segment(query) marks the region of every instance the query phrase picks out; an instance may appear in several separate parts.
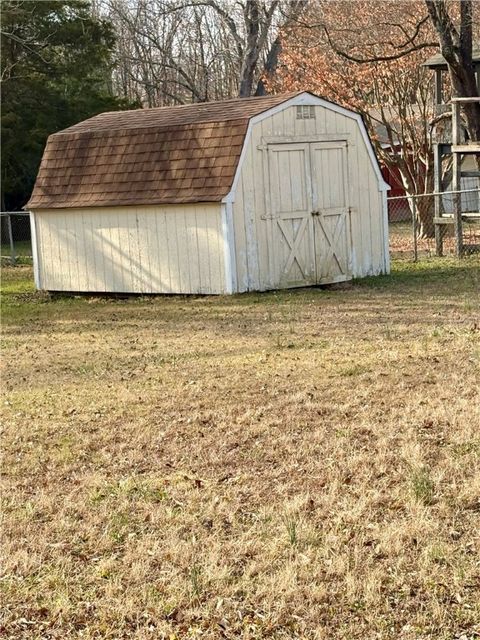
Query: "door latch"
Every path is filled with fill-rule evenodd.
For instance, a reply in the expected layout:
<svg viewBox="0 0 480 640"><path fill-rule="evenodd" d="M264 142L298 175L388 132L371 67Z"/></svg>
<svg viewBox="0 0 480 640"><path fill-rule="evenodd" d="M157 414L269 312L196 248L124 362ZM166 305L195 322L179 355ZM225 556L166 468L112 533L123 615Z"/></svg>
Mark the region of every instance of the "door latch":
<svg viewBox="0 0 480 640"><path fill-rule="evenodd" d="M317 210L315 210L311 212L311 215L314 216L319 216L320 214L321 213Z"/></svg>

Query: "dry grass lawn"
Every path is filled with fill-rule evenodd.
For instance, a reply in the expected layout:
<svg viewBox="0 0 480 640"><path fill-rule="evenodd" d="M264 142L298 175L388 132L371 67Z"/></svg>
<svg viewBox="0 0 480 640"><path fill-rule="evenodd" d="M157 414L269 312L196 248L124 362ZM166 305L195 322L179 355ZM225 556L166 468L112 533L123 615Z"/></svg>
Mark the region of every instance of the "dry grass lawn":
<svg viewBox="0 0 480 640"><path fill-rule="evenodd" d="M459 263L446 259L413 265L397 263L392 276L359 282L346 287L227 297L87 298L54 298L33 292L29 266L3 269L3 541L1 630L5 638L211 639L448 640L480 636L480 266L477 257Z"/></svg>

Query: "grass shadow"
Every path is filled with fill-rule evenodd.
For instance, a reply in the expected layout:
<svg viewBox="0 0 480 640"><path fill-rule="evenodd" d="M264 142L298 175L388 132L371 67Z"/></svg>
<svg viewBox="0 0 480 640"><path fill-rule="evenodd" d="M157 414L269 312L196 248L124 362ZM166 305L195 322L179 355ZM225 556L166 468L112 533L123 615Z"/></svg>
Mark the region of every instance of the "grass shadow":
<svg viewBox="0 0 480 640"><path fill-rule="evenodd" d="M480 260L478 256L471 256L460 260L452 258L429 258L416 263L408 261L393 261L391 273L387 275L375 276L354 280L355 286L373 289L395 288L399 287L413 289L429 287L432 294L436 289L443 292L447 290L454 295L480 287Z"/></svg>

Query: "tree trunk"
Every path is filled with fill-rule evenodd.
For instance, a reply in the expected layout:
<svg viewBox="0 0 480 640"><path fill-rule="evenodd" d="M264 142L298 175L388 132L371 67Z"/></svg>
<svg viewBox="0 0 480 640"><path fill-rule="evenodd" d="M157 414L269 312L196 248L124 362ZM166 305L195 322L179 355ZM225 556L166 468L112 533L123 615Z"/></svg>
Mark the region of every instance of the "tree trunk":
<svg viewBox="0 0 480 640"><path fill-rule="evenodd" d="M460 5L460 32L458 32L449 15L445 0L425 0L430 17L439 37L440 46L442 55L447 63L453 91L454 97L478 97L478 91L472 59L472 34L473 12L472 0L461 0ZM464 106L464 111L467 127L471 140L480 140L480 103L472 103Z"/></svg>
<svg viewBox="0 0 480 640"><path fill-rule="evenodd" d="M267 55L262 76L259 80L256 88L255 95L260 96L266 94L266 81L273 78L277 69L278 63L282 50L282 42L280 33L275 39L270 48ZM286 14L286 18L281 29L288 29L300 16L307 6L309 0L290 0Z"/></svg>
<svg viewBox="0 0 480 640"><path fill-rule="evenodd" d="M414 214L416 215L418 224L418 234L419 238L435 238L435 232L433 220L434 218L434 198L431 196L426 196L424 197L419 197L415 206L415 210Z"/></svg>
<svg viewBox="0 0 480 640"><path fill-rule="evenodd" d="M419 195L423 189L425 193L431 193L433 190L433 175L431 163L427 162L425 169L425 175L421 186L415 179L419 173L415 171L415 166L409 166L405 154L396 164L401 176L408 204L413 218L414 216L417 223L417 234L420 239L433 238L435 234L433 219L434 219L434 198L431 196L425 196Z"/></svg>
<svg viewBox="0 0 480 640"><path fill-rule="evenodd" d="M267 95L265 80L270 79L274 74L278 65L278 61L282 50L281 40L280 36L277 36L270 49L267 56L264 68L264 72L263 75L258 82L255 94L257 96Z"/></svg>
<svg viewBox="0 0 480 640"><path fill-rule="evenodd" d="M247 41L244 58L242 64L240 75L239 88L239 97L250 97L252 93L255 72L257 67L259 54L258 44L260 24L259 8L256 0L250 0L247 4L245 10L245 18L247 33Z"/></svg>

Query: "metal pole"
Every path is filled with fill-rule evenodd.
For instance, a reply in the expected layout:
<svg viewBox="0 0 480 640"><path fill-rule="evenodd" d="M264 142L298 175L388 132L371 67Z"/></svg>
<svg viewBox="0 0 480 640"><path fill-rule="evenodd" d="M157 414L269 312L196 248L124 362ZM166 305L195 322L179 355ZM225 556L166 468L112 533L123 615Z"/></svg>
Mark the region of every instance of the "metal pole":
<svg viewBox="0 0 480 640"><path fill-rule="evenodd" d="M12 227L11 220L11 215L7 213L7 226L9 239L11 258L12 264L16 264L16 259L14 243Z"/></svg>

